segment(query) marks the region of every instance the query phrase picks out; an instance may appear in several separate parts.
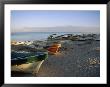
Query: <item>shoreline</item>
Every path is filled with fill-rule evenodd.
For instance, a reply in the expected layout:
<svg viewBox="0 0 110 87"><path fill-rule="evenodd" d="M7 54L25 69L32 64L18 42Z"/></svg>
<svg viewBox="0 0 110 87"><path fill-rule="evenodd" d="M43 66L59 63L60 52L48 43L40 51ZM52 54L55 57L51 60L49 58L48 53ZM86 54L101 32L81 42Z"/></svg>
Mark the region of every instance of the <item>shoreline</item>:
<svg viewBox="0 0 110 87"><path fill-rule="evenodd" d="M60 36L63 37L64 36L65 37L66 35L70 37L69 35L71 35L71 36L83 36L83 34L85 35L86 37L89 37L87 35L97 35L98 36L99 35L100 36L100 34L99 33L93 33L91 32L91 33L81 33L81 32L22 32L22 33L21 32L17 32L18 34L14 34L14 35L12 35L12 37L11 37L12 41L35 41L35 40L41 40L42 42L43 40L47 40L49 36L51 36L52 35L53 37L57 37L57 36L60 37ZM57 39L61 39L61 38L57 38ZM35 37L37 37L36 39ZM81 37L78 37L81 38ZM40 34L40 33L42 33ZM25 38L23 39L23 38ZM22 34L23 33L23 34ZM39 36L40 35L40 36ZM45 38L44 38L45 37Z"/></svg>

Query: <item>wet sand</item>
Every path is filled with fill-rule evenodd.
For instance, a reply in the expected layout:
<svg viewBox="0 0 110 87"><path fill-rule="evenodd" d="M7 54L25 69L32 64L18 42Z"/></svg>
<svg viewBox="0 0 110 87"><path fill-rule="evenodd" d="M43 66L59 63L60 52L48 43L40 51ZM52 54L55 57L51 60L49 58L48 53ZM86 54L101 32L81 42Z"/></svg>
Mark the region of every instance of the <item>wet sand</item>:
<svg viewBox="0 0 110 87"><path fill-rule="evenodd" d="M62 46L60 50L61 51L54 55L49 55L47 60L45 60L40 69L38 75L37 73L36 77L99 77L100 75L100 41L65 41L61 43L62 45ZM22 77L30 77L34 75L30 74L17 72L12 72L12 74L10 75L17 77L15 76Z"/></svg>

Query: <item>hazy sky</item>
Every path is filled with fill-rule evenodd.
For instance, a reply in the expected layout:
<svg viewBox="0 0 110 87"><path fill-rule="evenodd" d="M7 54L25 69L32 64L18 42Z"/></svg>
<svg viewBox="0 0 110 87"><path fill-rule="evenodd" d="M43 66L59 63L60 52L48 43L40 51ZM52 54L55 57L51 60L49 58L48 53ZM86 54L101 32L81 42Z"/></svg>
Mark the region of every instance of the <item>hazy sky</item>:
<svg viewBox="0 0 110 87"><path fill-rule="evenodd" d="M11 28L12 32L19 31L17 32L26 31L48 31L52 30L52 28L53 28L53 30L53 32L55 28L55 30L60 31L62 31L64 27L68 28L68 32L70 27L71 27L70 31L71 33L72 28L76 27L87 27L89 32L89 28L93 28L99 29L95 31L99 31L100 29L99 30L100 24L100 11L83 11L67 10L58 10L60 11L56 10L50 10L52 11L46 10L26 10L28 11L24 10L14 10L12 11L11 12ZM96 29L93 29L93 30L94 31ZM74 33L74 28L73 31ZM50 27L52 27L51 29ZM85 28L81 28L83 29Z"/></svg>

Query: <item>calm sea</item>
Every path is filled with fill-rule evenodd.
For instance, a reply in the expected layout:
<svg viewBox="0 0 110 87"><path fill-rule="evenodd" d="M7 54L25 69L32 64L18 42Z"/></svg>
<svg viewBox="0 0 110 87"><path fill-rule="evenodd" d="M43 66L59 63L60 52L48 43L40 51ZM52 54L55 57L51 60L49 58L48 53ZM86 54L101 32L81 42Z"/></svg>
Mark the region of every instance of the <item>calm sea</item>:
<svg viewBox="0 0 110 87"><path fill-rule="evenodd" d="M74 32L76 33L72 32L15 32L17 33L12 33L11 36L11 40L20 41L28 41L41 40L46 40L47 39L49 35L56 34L56 36L60 35L69 34L80 34L82 33L78 33Z"/></svg>

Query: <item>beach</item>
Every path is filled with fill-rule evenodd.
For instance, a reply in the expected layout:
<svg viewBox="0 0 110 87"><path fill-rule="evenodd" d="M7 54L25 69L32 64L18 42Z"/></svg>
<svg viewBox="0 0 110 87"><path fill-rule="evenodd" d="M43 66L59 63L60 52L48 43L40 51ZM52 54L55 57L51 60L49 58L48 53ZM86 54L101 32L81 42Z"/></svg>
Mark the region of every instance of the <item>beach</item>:
<svg viewBox="0 0 110 87"><path fill-rule="evenodd" d="M61 47L57 53L55 55L51 54L48 55L48 59L45 60L40 68L38 73L36 75L24 73L17 72L13 72L12 71L11 76L20 77L30 77L34 76L39 77L100 77L100 41L92 40L94 41L78 41L64 40L60 40L61 46Z"/></svg>
<svg viewBox="0 0 110 87"><path fill-rule="evenodd" d="M73 42L66 43L64 47L68 48L67 49L60 52L55 55L49 55L49 58L45 61L41 67L37 76L42 77L40 76L45 77L45 76L50 77L50 76L53 77L95 77L100 76L100 56L99 58L100 54L99 51L96 50L96 49L98 46L99 42L96 41L91 44L84 44L85 42L80 46L79 46L76 44L80 42L75 42L71 43Z"/></svg>

